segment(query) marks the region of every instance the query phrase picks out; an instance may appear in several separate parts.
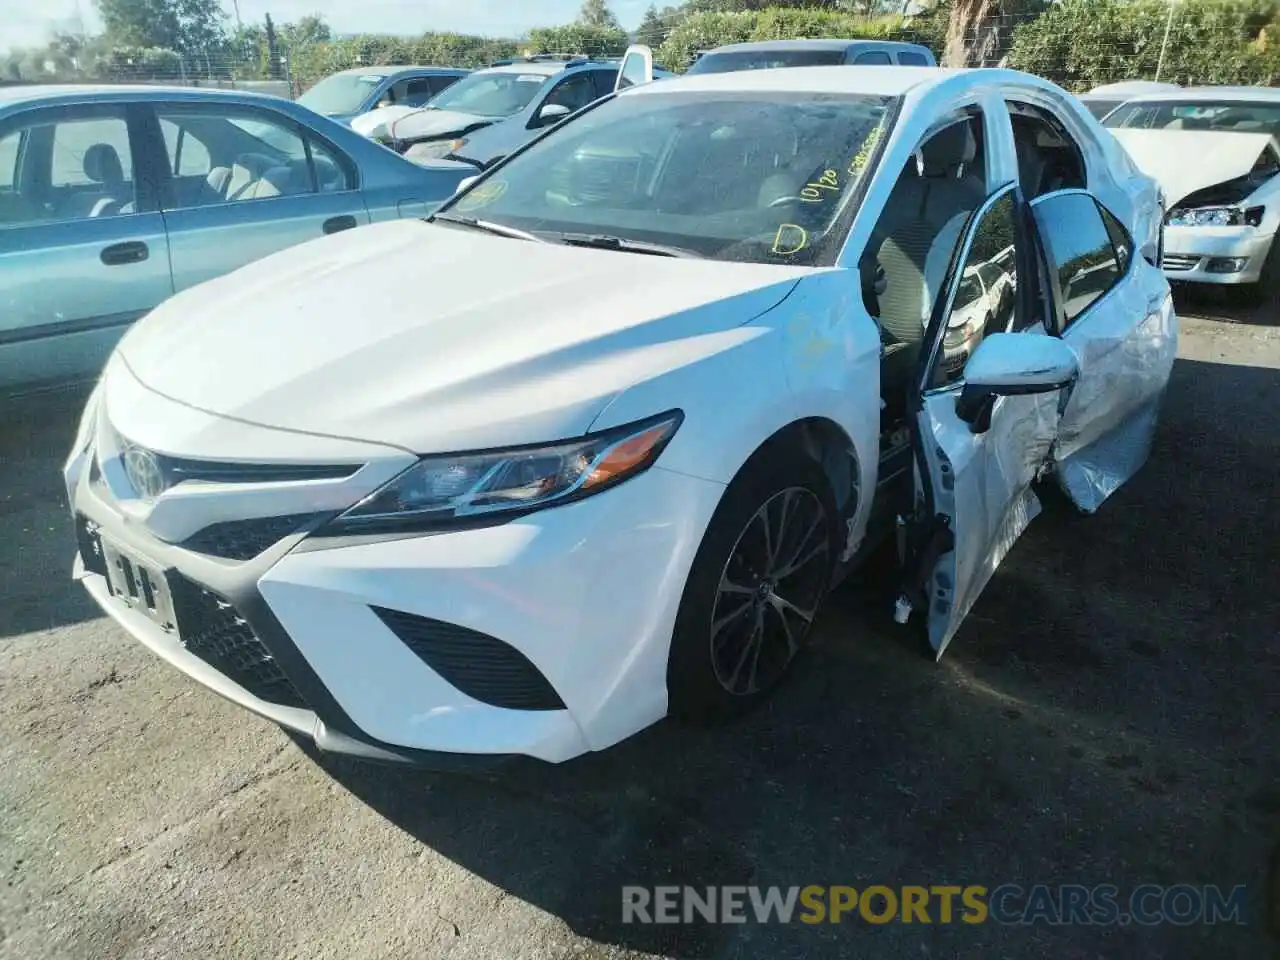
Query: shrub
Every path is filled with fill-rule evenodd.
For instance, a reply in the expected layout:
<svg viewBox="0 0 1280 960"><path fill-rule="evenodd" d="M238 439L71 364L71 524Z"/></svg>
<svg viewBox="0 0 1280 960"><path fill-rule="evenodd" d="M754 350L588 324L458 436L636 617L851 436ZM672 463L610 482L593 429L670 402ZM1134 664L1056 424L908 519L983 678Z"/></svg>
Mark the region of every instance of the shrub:
<svg viewBox="0 0 1280 960"><path fill-rule="evenodd" d="M1154 78L1171 9L1167 0L1064 0L1039 17L1016 28L1008 62L1010 66L1044 76L1070 89L1082 91L1104 83ZM1186 84L1269 84L1280 75L1280 52L1272 49L1267 39L1276 32L1277 3L1273 0L1180 0L1175 4L1160 79Z"/></svg>

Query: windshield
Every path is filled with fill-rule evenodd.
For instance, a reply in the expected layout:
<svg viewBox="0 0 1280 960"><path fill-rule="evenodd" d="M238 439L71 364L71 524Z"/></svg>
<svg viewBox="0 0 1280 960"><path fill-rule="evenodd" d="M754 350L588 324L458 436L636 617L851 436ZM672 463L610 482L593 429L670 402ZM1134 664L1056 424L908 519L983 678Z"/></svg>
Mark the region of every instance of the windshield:
<svg viewBox="0 0 1280 960"><path fill-rule="evenodd" d="M1251 102L1247 101L1217 102L1130 101L1106 118L1105 125L1112 128L1129 128L1255 132L1280 135L1280 103Z"/></svg>
<svg viewBox="0 0 1280 960"><path fill-rule="evenodd" d="M374 75L333 75L319 82L297 99L299 103L318 113L327 116L335 116L357 112L369 96L382 83L383 77Z"/></svg>
<svg viewBox="0 0 1280 960"><path fill-rule="evenodd" d="M1082 101L1091 114L1096 118L1100 120L1124 101L1116 100L1101 100L1094 98L1087 98Z"/></svg>
<svg viewBox="0 0 1280 960"><path fill-rule="evenodd" d="M838 49L798 50L754 50L704 54L686 72L691 75L775 68L810 66L837 65L844 63L844 51Z"/></svg>
<svg viewBox="0 0 1280 960"><path fill-rule="evenodd" d="M806 265L833 265L852 221L860 186L869 173L874 145L884 136L892 97L764 92L650 93L620 96L589 110L556 133L536 143L447 207L450 214L471 216L554 240L568 234L600 236L677 248L693 255L723 260Z"/></svg>
<svg viewBox="0 0 1280 960"><path fill-rule="evenodd" d="M520 111L531 102L548 78L546 74L505 72L482 73L471 75L453 84L431 102L431 108L455 111L490 117L508 117Z"/></svg>

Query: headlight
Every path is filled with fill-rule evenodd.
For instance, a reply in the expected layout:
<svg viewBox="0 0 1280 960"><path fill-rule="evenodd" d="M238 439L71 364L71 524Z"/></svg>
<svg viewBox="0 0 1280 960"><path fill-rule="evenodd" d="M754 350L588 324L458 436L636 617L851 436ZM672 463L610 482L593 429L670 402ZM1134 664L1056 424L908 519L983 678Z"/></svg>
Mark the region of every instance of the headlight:
<svg viewBox="0 0 1280 960"><path fill-rule="evenodd" d="M1176 209L1170 213L1167 223L1173 226L1234 226L1246 224L1257 226L1262 220L1263 207L1255 207L1246 209L1235 207L1205 207L1190 209Z"/></svg>
<svg viewBox="0 0 1280 960"><path fill-rule="evenodd" d="M405 157L416 157L430 159L440 159L452 152L452 146L455 141L432 141L411 145L405 152Z"/></svg>
<svg viewBox="0 0 1280 960"><path fill-rule="evenodd" d="M463 523L501 522L517 515L591 496L629 479L651 467L683 421L681 412L672 411L651 419L574 440L549 445L486 453L427 456L330 523L319 535L356 534L408 529L431 529Z"/></svg>

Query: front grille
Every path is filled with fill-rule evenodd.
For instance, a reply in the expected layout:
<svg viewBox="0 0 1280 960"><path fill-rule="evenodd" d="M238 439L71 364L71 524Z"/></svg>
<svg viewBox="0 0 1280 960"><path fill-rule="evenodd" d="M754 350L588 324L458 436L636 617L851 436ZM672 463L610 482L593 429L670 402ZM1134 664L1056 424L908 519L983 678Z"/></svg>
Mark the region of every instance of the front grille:
<svg viewBox="0 0 1280 960"><path fill-rule="evenodd" d="M372 607L373 611L392 632L428 666L458 690L478 701L498 707L519 710L565 710L565 705L549 682L531 661L513 647L489 635L453 624L386 608Z"/></svg>
<svg viewBox="0 0 1280 960"><path fill-rule="evenodd" d="M1162 266L1165 270L1174 271L1186 271L1195 268L1198 264L1201 258L1197 255L1175 254L1165 253L1162 258Z"/></svg>
<svg viewBox="0 0 1280 960"><path fill-rule="evenodd" d="M219 558L241 561L252 559L260 554L287 536L296 532L317 515L308 513L283 516L221 522L203 528L181 543L182 548L198 553Z"/></svg>
<svg viewBox="0 0 1280 960"><path fill-rule="evenodd" d="M170 573L170 586L182 644L190 652L253 695L268 703L306 709L307 705L267 648L260 641L249 624L231 604L180 574Z"/></svg>

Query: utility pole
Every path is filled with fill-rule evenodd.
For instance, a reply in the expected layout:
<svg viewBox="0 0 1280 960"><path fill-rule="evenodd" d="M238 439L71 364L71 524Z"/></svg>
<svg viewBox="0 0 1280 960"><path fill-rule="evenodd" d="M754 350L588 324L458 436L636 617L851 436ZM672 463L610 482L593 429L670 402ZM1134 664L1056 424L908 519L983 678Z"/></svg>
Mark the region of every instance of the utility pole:
<svg viewBox="0 0 1280 960"><path fill-rule="evenodd" d="M1169 0L1169 9L1162 43L1159 54L1154 80L1159 82L1162 69L1175 11L1177 0Z"/></svg>

